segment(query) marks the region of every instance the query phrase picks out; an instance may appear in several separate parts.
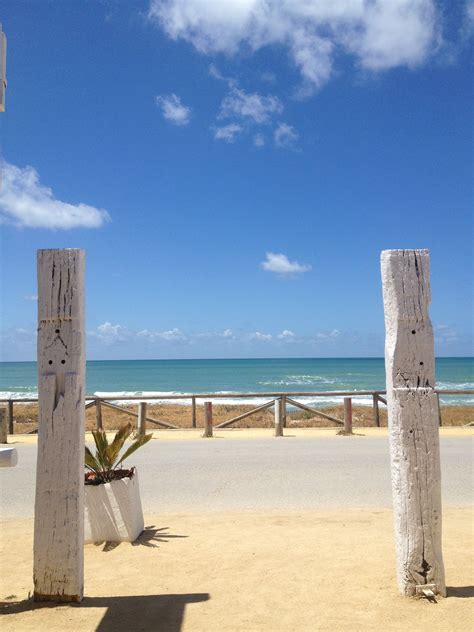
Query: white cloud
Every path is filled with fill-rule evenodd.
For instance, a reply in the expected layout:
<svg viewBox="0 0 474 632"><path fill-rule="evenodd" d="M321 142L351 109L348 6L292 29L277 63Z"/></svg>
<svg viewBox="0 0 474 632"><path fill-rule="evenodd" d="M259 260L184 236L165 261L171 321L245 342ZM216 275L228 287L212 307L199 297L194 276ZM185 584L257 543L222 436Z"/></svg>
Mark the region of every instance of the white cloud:
<svg viewBox="0 0 474 632"><path fill-rule="evenodd" d="M290 261L286 255L277 253L267 252L265 260L261 265L264 270L275 273L282 276L294 276L312 270L310 265L301 264L296 261Z"/></svg>
<svg viewBox="0 0 474 632"><path fill-rule="evenodd" d="M38 297L36 294L30 294L23 296L23 298L24 300L33 302L37 301Z"/></svg>
<svg viewBox="0 0 474 632"><path fill-rule="evenodd" d="M463 19L463 23L461 31L461 35L465 38L471 37L474 33L474 0L467 0L465 7Z"/></svg>
<svg viewBox="0 0 474 632"><path fill-rule="evenodd" d="M316 334L316 340L332 341L336 340L341 334L340 330L334 329L329 332L320 332Z"/></svg>
<svg viewBox="0 0 474 632"><path fill-rule="evenodd" d="M127 332L125 328L118 324L114 325L107 321L97 327L97 329L91 334L107 345L111 345L120 342L124 342L127 338Z"/></svg>
<svg viewBox="0 0 474 632"><path fill-rule="evenodd" d="M228 143L232 143L236 140L236 136L242 132L242 127L234 122L229 124L221 127L217 127L213 128L214 136L215 140L222 140Z"/></svg>
<svg viewBox="0 0 474 632"><path fill-rule="evenodd" d="M222 101L219 114L219 118L227 118L236 117L244 119L249 119L258 124L268 123L272 115L281 113L283 110L283 106L280 100L275 95L261 95L257 93L247 93L242 89L233 87L227 96Z"/></svg>
<svg viewBox="0 0 474 632"><path fill-rule="evenodd" d="M66 230L76 228L97 228L103 225L110 217L107 211L81 203L77 205L63 202L55 198L51 189L41 184L38 172L31 166L21 168L4 161L0 163L1 174L0 199L0 223L10 223L19 227L34 228L59 229Z"/></svg>
<svg viewBox="0 0 474 632"><path fill-rule="evenodd" d="M278 333L277 338L281 340L289 341L293 341L295 339L296 335L293 331L289 330L283 330L279 335Z"/></svg>
<svg viewBox="0 0 474 632"><path fill-rule="evenodd" d="M280 123L277 127L274 132L274 140L277 147L290 149L294 147L299 137L299 135L295 129L295 128L285 123Z"/></svg>
<svg viewBox="0 0 474 632"><path fill-rule="evenodd" d="M223 53L236 56L241 50L253 52L268 46L279 45L286 50L293 64L298 68L304 82L312 90L319 88L329 80L334 71L334 60L344 54L354 57L357 65L364 69L379 71L401 66L412 68L422 64L437 50L440 42L440 20L433 0L245 0L225 2L220 0L150 0L149 18L156 23L174 40L182 39L191 43L202 54Z"/></svg>
<svg viewBox="0 0 474 632"><path fill-rule="evenodd" d="M254 135L253 142L256 147L260 148L264 146L265 144L265 138L262 133L258 133Z"/></svg>
<svg viewBox="0 0 474 632"><path fill-rule="evenodd" d="M182 104L180 97L175 94L170 94L168 95L163 95L157 96L155 100L157 105L161 108L162 114L165 119L177 126L185 126L190 122L191 114L191 109L188 107Z"/></svg>
<svg viewBox="0 0 474 632"><path fill-rule="evenodd" d="M151 342L163 341L168 342L186 342L188 338L179 328L174 328L170 330L160 331L151 331L146 329L139 331L136 335L141 338L145 338Z"/></svg>
<svg viewBox="0 0 474 632"><path fill-rule="evenodd" d="M249 335L251 340L253 340L261 342L269 342L272 340L273 336L270 334L265 334L258 331L257 331Z"/></svg>

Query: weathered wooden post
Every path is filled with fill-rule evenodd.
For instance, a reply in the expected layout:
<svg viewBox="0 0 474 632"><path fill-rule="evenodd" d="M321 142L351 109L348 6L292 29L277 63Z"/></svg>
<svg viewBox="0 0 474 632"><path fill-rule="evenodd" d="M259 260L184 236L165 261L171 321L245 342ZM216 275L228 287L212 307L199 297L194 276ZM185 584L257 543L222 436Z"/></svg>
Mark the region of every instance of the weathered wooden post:
<svg viewBox="0 0 474 632"><path fill-rule="evenodd" d="M408 596L430 591L444 596L446 592L441 543L441 489L438 406L434 385L435 378L433 333L428 311L430 300L429 267L429 254L427 250L389 250L382 252L381 261L386 332L385 354L390 447L397 560L397 573L400 592Z"/></svg>
<svg viewBox="0 0 474 632"><path fill-rule="evenodd" d="M213 438L213 423L212 406L212 402L206 401L204 404L204 432L202 436L205 438Z"/></svg>
<svg viewBox="0 0 474 632"><path fill-rule="evenodd" d="M380 427L380 422L379 401L378 396L377 394L373 394L373 406L374 424L376 427Z"/></svg>
<svg viewBox="0 0 474 632"><path fill-rule="evenodd" d="M352 398L348 397L344 397L344 434L353 434L352 427Z"/></svg>
<svg viewBox="0 0 474 632"><path fill-rule="evenodd" d="M85 386L84 251L75 249L38 251L38 392L39 414L34 536L34 601L81 601L83 594L84 522L84 448Z"/></svg>
<svg viewBox="0 0 474 632"><path fill-rule="evenodd" d="M6 411L4 407L0 408L0 443L5 444L8 442L8 431L7 424Z"/></svg>
<svg viewBox="0 0 474 632"><path fill-rule="evenodd" d="M194 397L192 397L192 428L196 428L196 398Z"/></svg>
<svg viewBox="0 0 474 632"><path fill-rule="evenodd" d="M13 407L14 405L12 400L8 400L8 424L9 434L14 434L14 418Z"/></svg>
<svg viewBox="0 0 474 632"><path fill-rule="evenodd" d="M283 424L282 409L282 398L277 398L274 403L274 436L277 437L283 436L283 427L282 422Z"/></svg>
<svg viewBox="0 0 474 632"><path fill-rule="evenodd" d="M96 398L95 403L96 423L96 429L103 429L102 410L101 404L101 400Z"/></svg>
<svg viewBox="0 0 474 632"><path fill-rule="evenodd" d="M282 417L282 427L283 429L287 427L287 407L286 396L282 394L281 399L281 405L282 413L281 411Z"/></svg>
<svg viewBox="0 0 474 632"><path fill-rule="evenodd" d="M144 435L146 431L147 404L146 402L139 402L138 415L138 422L137 426L138 426L137 430L139 435Z"/></svg>

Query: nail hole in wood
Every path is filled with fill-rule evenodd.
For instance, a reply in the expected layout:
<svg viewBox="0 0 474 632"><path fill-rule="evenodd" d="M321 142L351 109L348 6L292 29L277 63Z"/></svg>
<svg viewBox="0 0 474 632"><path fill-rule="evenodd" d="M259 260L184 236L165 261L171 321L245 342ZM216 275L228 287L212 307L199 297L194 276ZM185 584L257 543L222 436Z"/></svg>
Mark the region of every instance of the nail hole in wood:
<svg viewBox="0 0 474 632"><path fill-rule="evenodd" d="M66 361L63 359L62 361L61 359L61 364L65 364Z"/></svg>
<svg viewBox="0 0 474 632"><path fill-rule="evenodd" d="M56 334L60 333L60 331L61 330L57 329L55 331Z"/></svg>
<svg viewBox="0 0 474 632"><path fill-rule="evenodd" d="M416 330L412 330L411 333L414 334L416 333Z"/></svg>
<svg viewBox="0 0 474 632"><path fill-rule="evenodd" d="M51 360L49 360L48 363L50 365L52 365L53 361Z"/></svg>
<svg viewBox="0 0 474 632"><path fill-rule="evenodd" d="M419 363L421 367L422 366L424 365L424 362L421 362Z"/></svg>

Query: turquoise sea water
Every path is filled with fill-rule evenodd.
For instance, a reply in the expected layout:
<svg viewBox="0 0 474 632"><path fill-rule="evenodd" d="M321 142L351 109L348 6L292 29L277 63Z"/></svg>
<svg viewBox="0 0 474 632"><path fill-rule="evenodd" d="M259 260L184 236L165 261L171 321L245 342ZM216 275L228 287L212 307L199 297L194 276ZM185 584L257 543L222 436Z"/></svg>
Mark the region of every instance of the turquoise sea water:
<svg viewBox="0 0 474 632"><path fill-rule="evenodd" d="M384 360L380 358L332 358L328 359L247 359L205 360L146 360L124 361L88 361L87 366L87 393L144 394L169 394L214 392L225 393L239 392L312 391L363 390L383 390L385 386ZM9 362L0 364L0 397L21 397L37 395L36 362ZM439 358L436 362L436 384L437 388L462 389L474 389L474 358ZM448 404L474 404L474 396L454 396L442 399ZM317 398L317 403L325 404L341 400L329 398ZM371 403L370 398L361 398L359 403ZM234 399L225 403L236 403Z"/></svg>

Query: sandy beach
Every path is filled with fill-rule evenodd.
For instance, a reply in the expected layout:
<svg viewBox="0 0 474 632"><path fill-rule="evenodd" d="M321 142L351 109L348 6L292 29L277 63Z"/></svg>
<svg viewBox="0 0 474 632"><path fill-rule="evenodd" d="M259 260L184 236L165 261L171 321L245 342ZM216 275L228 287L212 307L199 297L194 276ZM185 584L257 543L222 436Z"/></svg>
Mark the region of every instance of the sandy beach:
<svg viewBox="0 0 474 632"><path fill-rule="evenodd" d="M0 586L2 602L2 631L32 632L73 630L78 632L134 630L160 632L314 631L411 630L449 632L468 632L472 630L473 602L473 514L471 509L447 508L444 513L444 547L448 597L434 602L399 597L396 587L392 518L390 510L351 510L308 512L249 512L182 515L146 515L146 531L135 545L86 545L85 550L85 599L80 606L40 606L26 600L32 588L32 520L19 520L2 525L0 547L3 569Z"/></svg>

